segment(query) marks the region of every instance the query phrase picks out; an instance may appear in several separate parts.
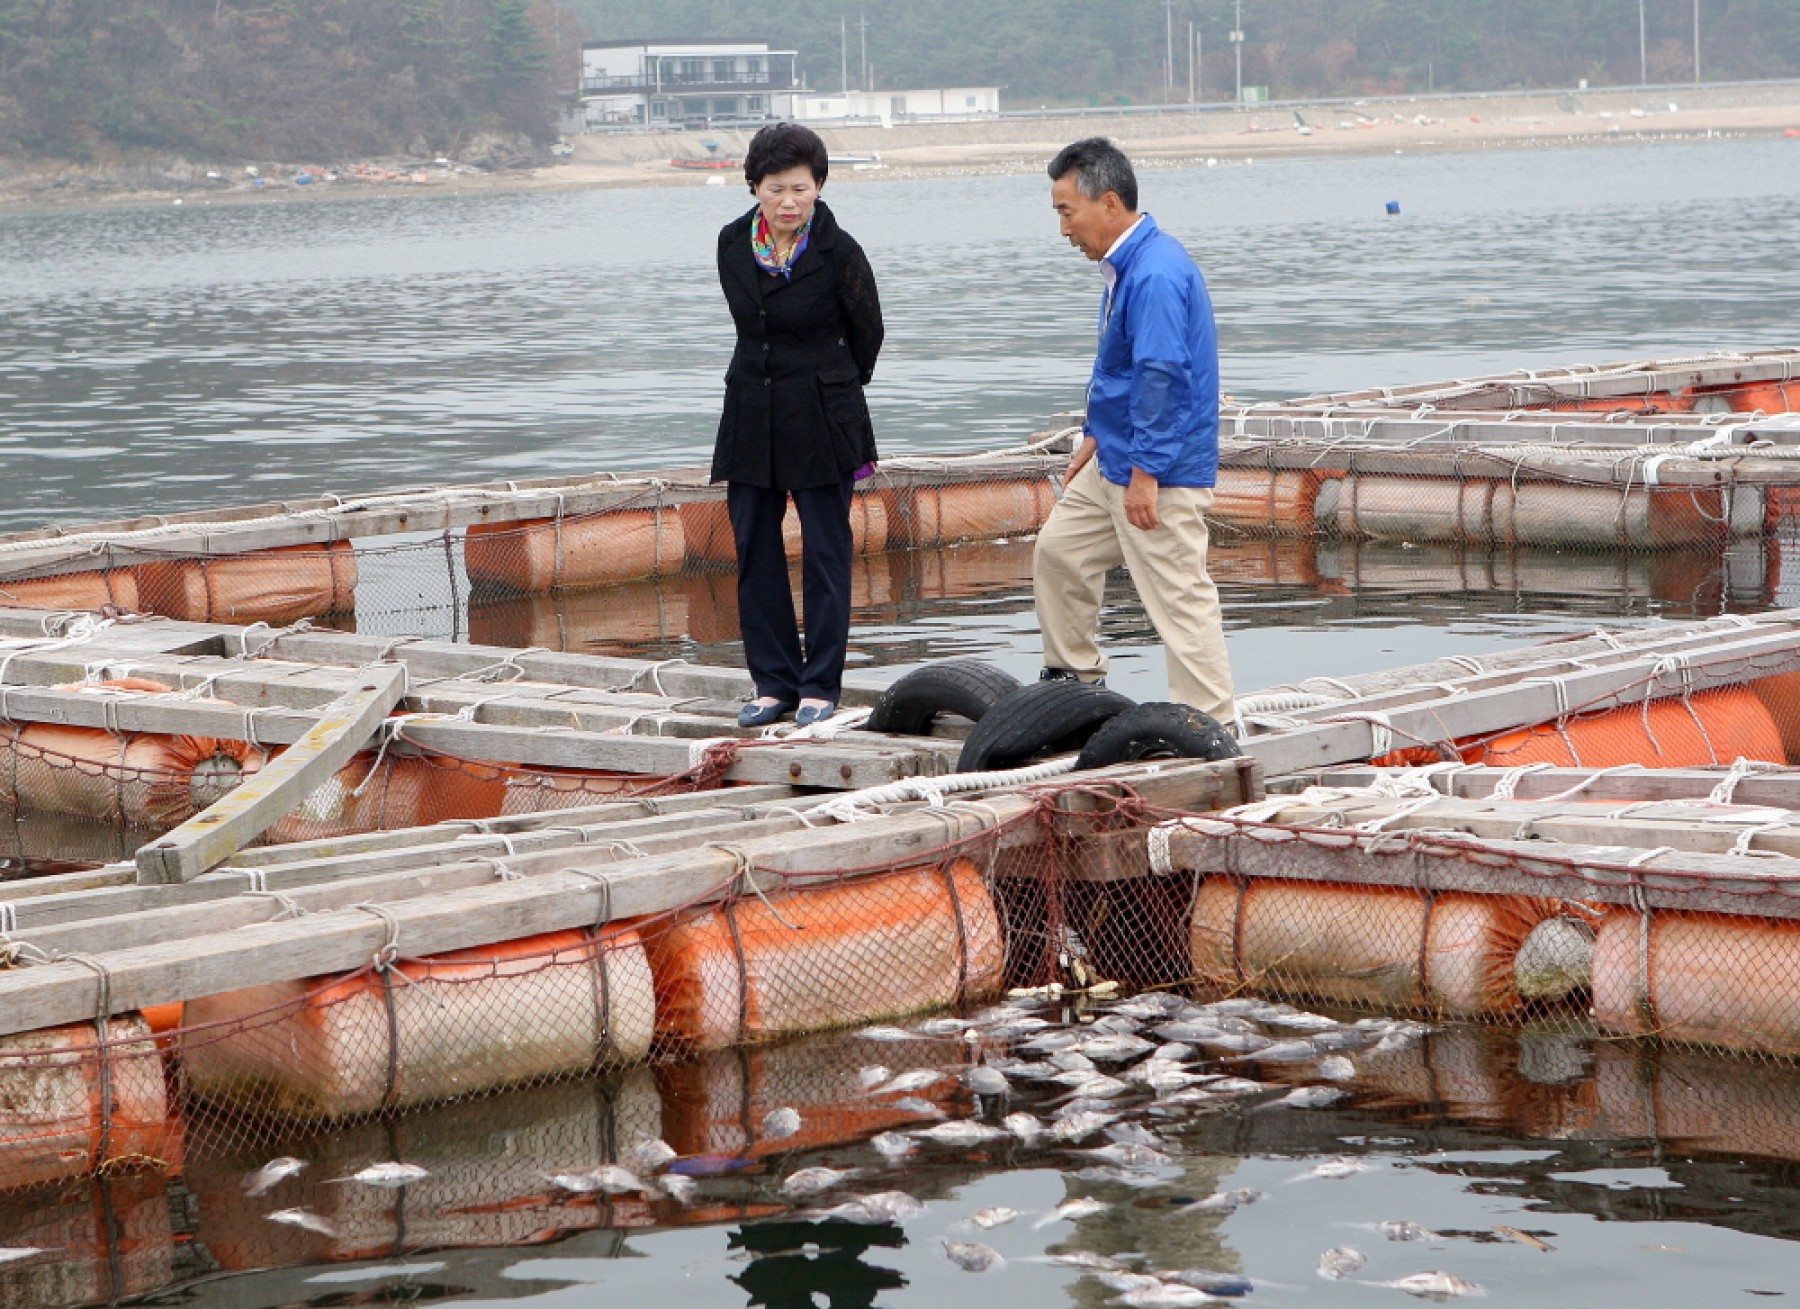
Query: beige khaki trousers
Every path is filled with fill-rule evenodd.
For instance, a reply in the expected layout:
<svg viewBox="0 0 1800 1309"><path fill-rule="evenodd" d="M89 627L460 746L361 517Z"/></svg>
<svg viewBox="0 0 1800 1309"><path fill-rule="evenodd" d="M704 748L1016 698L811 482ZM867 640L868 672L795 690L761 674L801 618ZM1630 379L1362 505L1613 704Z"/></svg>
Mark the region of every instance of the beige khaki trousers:
<svg viewBox="0 0 1800 1309"><path fill-rule="evenodd" d="M1124 505L1125 488L1105 480L1094 457L1072 479L1038 537L1034 558L1034 596L1047 667L1069 670L1090 681L1105 675L1108 661L1096 642L1106 571L1123 563L1165 648L1172 699L1192 706L1229 726L1233 716L1234 694L1217 589L1206 571L1208 532L1204 516L1214 500L1211 488L1159 488L1157 504L1160 526L1147 532L1128 523Z"/></svg>

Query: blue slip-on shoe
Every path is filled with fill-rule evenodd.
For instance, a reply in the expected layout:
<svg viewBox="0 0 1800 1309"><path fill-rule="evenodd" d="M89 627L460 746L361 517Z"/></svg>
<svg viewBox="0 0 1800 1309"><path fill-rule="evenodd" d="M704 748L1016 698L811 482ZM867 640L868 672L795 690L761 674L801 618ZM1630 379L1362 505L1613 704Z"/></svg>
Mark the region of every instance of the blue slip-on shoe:
<svg viewBox="0 0 1800 1309"><path fill-rule="evenodd" d="M753 702L744 706L740 711L737 718L738 727L751 728L766 726L778 722L794 711L797 702L780 701L773 704L762 705Z"/></svg>
<svg viewBox="0 0 1800 1309"><path fill-rule="evenodd" d="M795 714L795 724L800 727L806 727L831 718L838 709L837 700L827 700L820 706L802 705Z"/></svg>

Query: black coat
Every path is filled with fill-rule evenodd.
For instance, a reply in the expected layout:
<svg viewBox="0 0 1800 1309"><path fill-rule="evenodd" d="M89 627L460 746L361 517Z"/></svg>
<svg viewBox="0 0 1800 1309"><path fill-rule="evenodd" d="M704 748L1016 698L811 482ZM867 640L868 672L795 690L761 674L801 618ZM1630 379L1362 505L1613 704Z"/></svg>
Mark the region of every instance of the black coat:
<svg viewBox="0 0 1800 1309"><path fill-rule="evenodd" d="M736 347L725 377L726 391L710 478L787 491L831 485L877 457L871 419L862 387L870 380L885 333L873 273L861 246L838 226L828 206L816 204L807 248L793 265L791 279L768 273L757 264L750 245L755 208L722 229L718 247L718 277L737 331Z"/></svg>

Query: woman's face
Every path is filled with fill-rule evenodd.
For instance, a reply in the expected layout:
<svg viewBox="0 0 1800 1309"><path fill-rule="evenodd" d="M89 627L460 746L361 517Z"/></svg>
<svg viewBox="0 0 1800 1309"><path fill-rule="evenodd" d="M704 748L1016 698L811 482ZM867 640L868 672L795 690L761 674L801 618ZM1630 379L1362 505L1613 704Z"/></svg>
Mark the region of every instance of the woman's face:
<svg viewBox="0 0 1800 1309"><path fill-rule="evenodd" d="M774 233L791 236L811 218L821 189L808 166L798 165L783 171L765 175L754 189L762 214Z"/></svg>

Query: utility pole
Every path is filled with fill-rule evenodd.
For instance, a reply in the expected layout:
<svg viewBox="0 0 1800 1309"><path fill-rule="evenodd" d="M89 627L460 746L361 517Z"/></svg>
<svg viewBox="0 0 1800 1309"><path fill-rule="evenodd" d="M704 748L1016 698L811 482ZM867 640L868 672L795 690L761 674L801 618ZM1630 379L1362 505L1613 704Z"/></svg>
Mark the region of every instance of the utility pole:
<svg viewBox="0 0 1800 1309"><path fill-rule="evenodd" d="M1694 80L1697 85L1702 81L1701 66L1701 37L1700 14L1700 0L1693 0L1693 38Z"/></svg>
<svg viewBox="0 0 1800 1309"><path fill-rule="evenodd" d="M1236 100L1240 106L1243 102L1243 69L1242 52L1245 36L1242 25L1242 0L1236 0L1236 23L1230 35L1236 55Z"/></svg>
<svg viewBox="0 0 1800 1309"><path fill-rule="evenodd" d="M848 93L847 54L847 16L840 15L840 43L842 91L846 98Z"/></svg>
<svg viewBox="0 0 1800 1309"><path fill-rule="evenodd" d="M1165 59L1165 103L1172 98L1173 92L1174 63L1173 56L1173 23L1172 16L1173 0L1165 0L1165 36L1166 40Z"/></svg>
<svg viewBox="0 0 1800 1309"><path fill-rule="evenodd" d="M861 88L866 91L872 89L869 73L867 42L867 23L866 12L861 15L859 23L861 34Z"/></svg>
<svg viewBox="0 0 1800 1309"><path fill-rule="evenodd" d="M1199 38L1197 24L1190 20L1189 27L1188 58L1189 84L1188 99L1190 104L1198 103L1198 64Z"/></svg>
<svg viewBox="0 0 1800 1309"><path fill-rule="evenodd" d="M1647 29L1645 9L1645 0L1638 0L1640 60L1640 86L1648 85L1647 58Z"/></svg>

